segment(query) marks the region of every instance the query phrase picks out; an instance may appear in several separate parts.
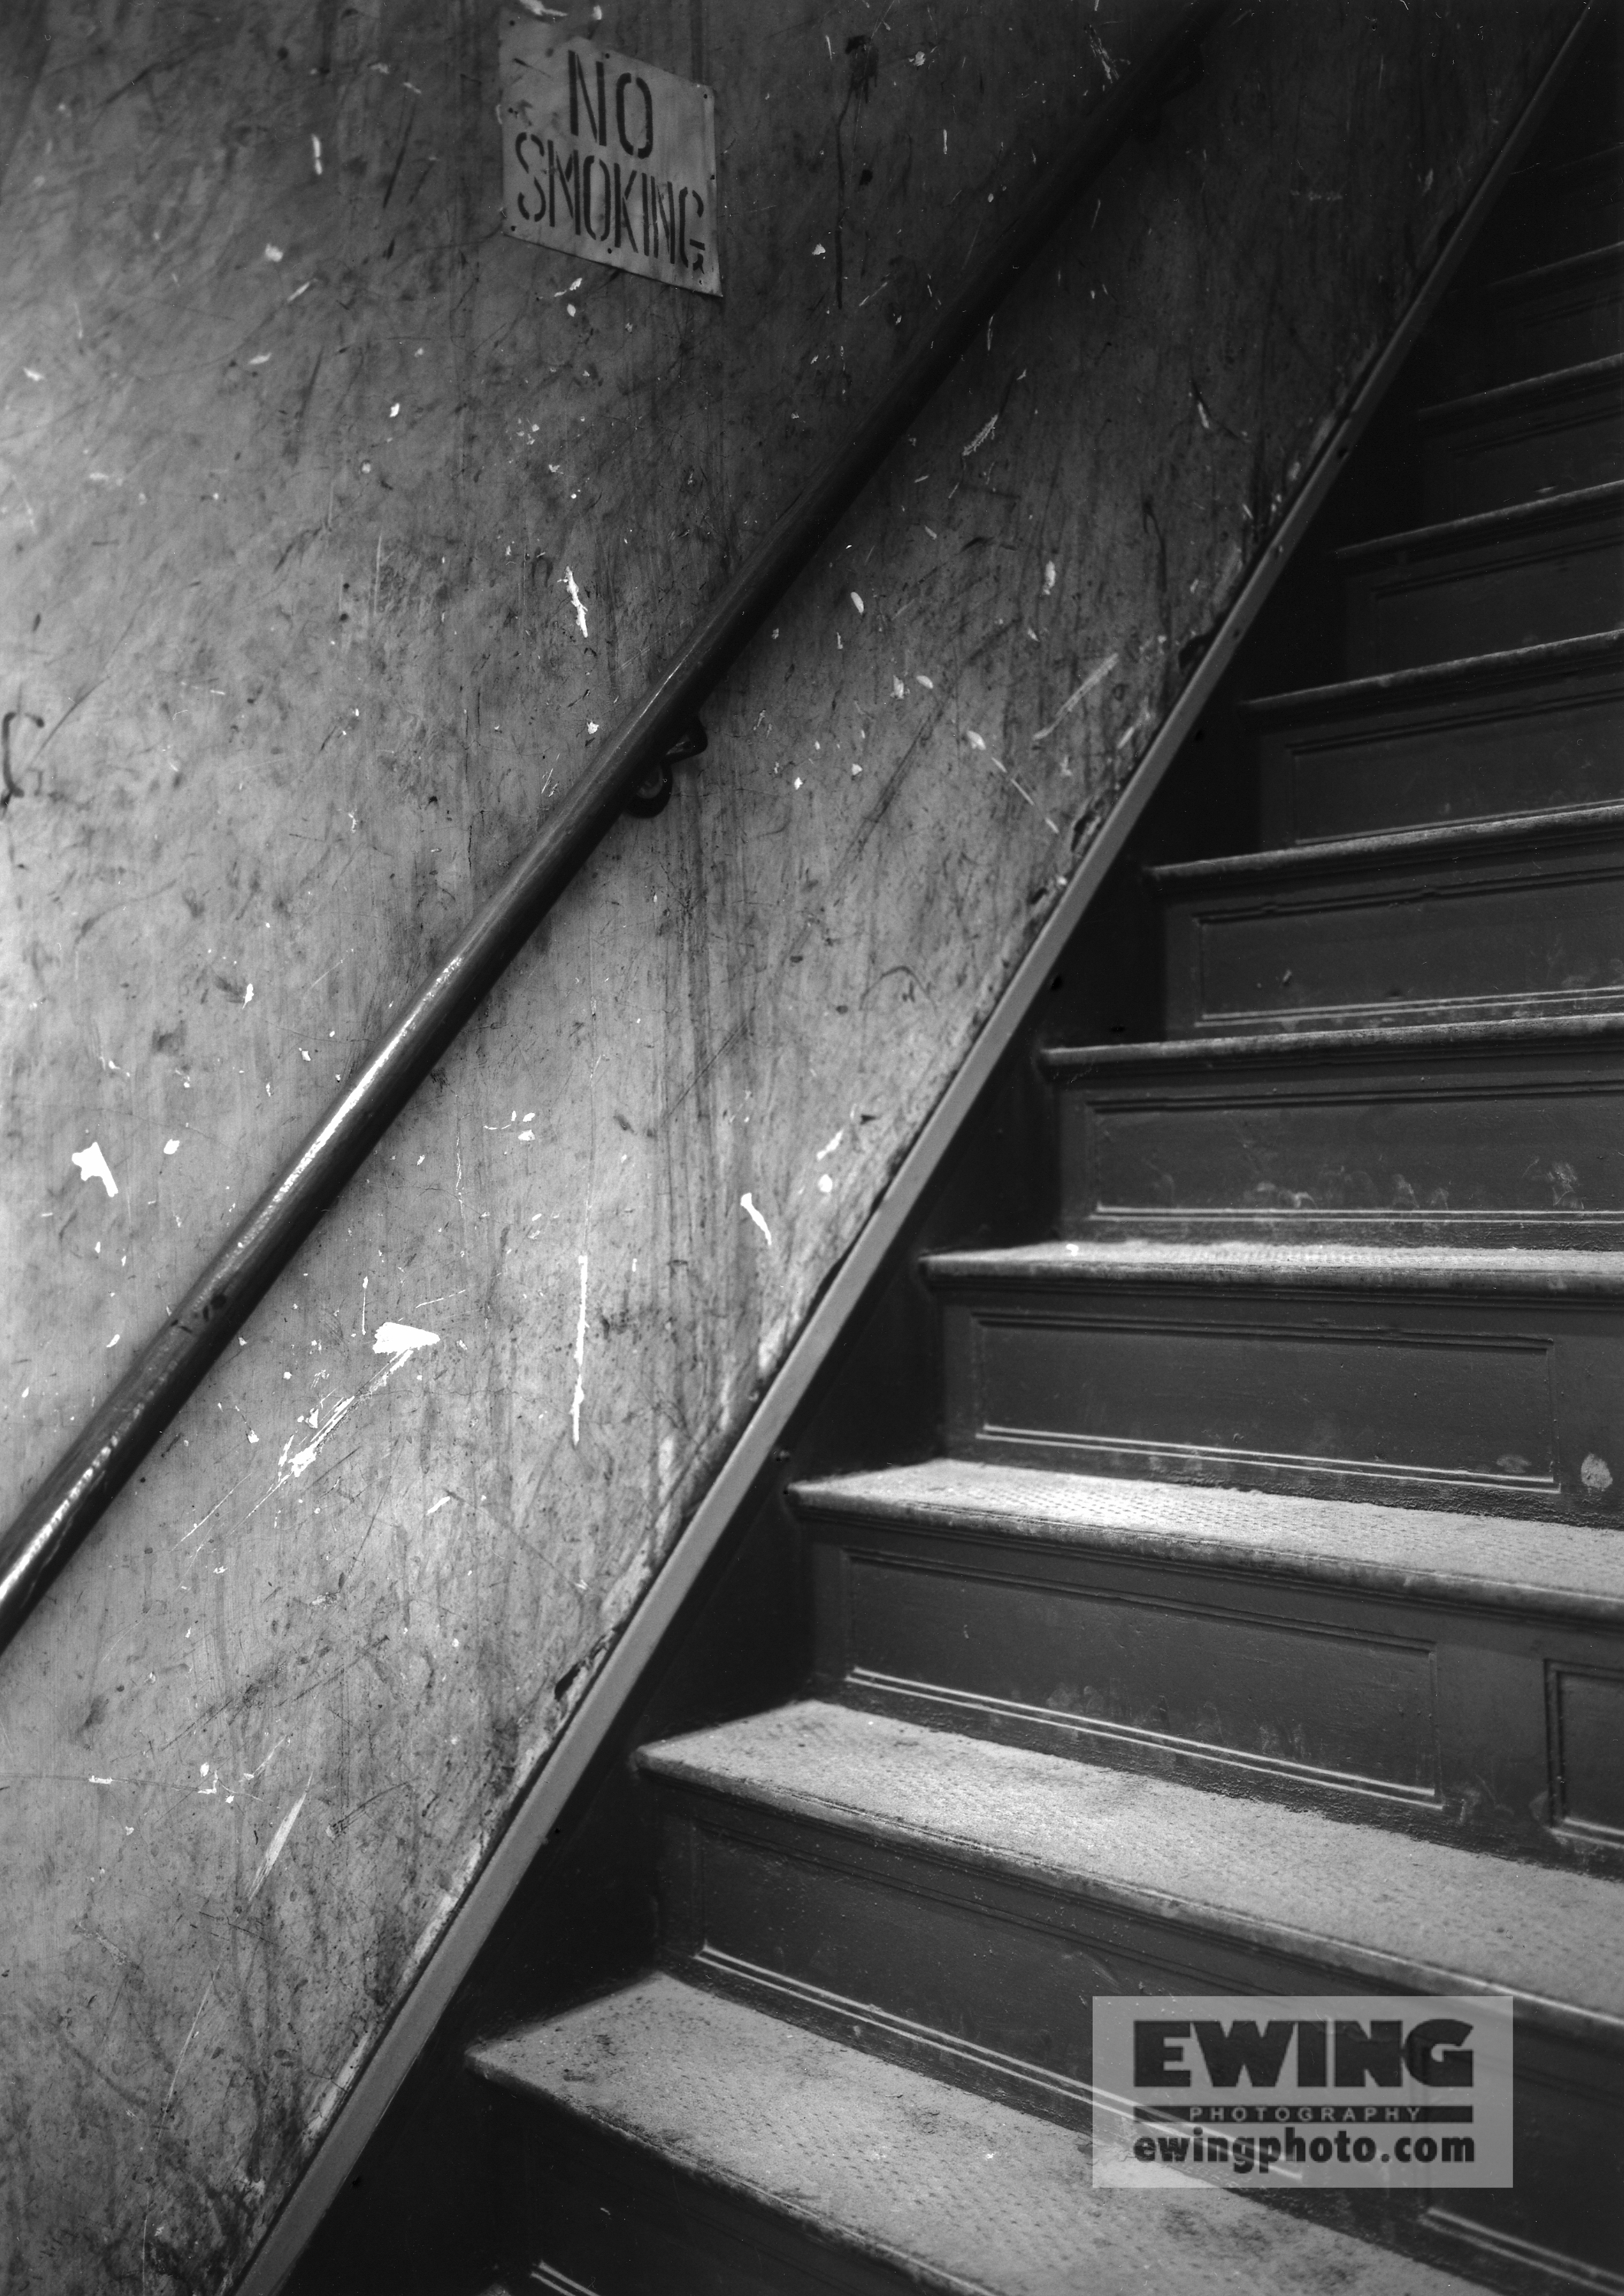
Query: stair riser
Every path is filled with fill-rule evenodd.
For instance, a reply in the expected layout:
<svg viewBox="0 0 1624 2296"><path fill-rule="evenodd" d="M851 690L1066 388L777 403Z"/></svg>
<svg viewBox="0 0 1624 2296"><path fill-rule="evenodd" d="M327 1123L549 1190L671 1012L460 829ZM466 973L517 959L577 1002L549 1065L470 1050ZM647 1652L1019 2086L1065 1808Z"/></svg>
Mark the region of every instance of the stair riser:
<svg viewBox="0 0 1624 2296"><path fill-rule="evenodd" d="M754 1807L672 1793L665 1889L672 1950L693 1975L886 2055L1062 2120L1086 2120L1093 1995L1191 1992L1299 1994L1442 1988L1395 1970L1386 1979L1344 1961L1333 1946L1285 1948L1273 1940L1168 1919L1158 1909L1095 1901L995 1871L942 1862L902 1844L857 1838ZM1513 2143L1517 2184L1513 2193L1455 2192L1446 2197L1460 2214L1583 2262L1612 2263L1620 2234L1615 2163L1624 2147L1624 2119L1607 2045L1573 2040L1519 2019ZM1374 2197L1360 2227L1403 2243L1415 2207L1408 2196Z"/></svg>
<svg viewBox="0 0 1624 2296"><path fill-rule="evenodd" d="M1624 270L1614 257L1576 276L1523 287L1482 291L1460 315L1459 329L1431 367L1441 394L1491 387L1603 357L1624 348ZM1579 252L1578 244L1563 251Z"/></svg>
<svg viewBox="0 0 1624 2296"><path fill-rule="evenodd" d="M1509 506L1546 494L1567 492L1624 478L1624 419L1618 376L1608 376L1580 390L1568 390L1529 406L1432 420L1424 425L1423 457L1423 517L1441 521Z"/></svg>
<svg viewBox="0 0 1624 2296"><path fill-rule="evenodd" d="M1207 887L1167 888L1167 1018L1169 1035L1247 1031L1284 1024L1366 1025L1370 1021L1614 1010L1624 1001L1624 840L1614 832L1583 844L1505 847L1449 863L1332 867L1249 882L1239 875Z"/></svg>
<svg viewBox="0 0 1624 2296"><path fill-rule="evenodd" d="M1062 1233L1078 1237L1106 1218L1140 1234L1260 1221L1277 1234L1377 1230L1384 1236L1415 1228L1476 1238L1500 1229L1513 1242L1613 1241L1624 1218L1624 1048L1610 1045L1520 1061L1435 1055L1430 1062L1300 1061L1218 1077L1162 1073L1128 1085L1107 1078L1073 1082L1059 1095ZM1612 1226L1613 1235L1574 1233L1581 1221Z"/></svg>
<svg viewBox="0 0 1624 2296"><path fill-rule="evenodd" d="M1345 578L1347 675L1355 677L1553 642L1624 626L1624 507L1616 505L1532 530L1513 529L1456 550L1422 549L1352 562Z"/></svg>
<svg viewBox="0 0 1624 2296"><path fill-rule="evenodd" d="M892 2269L877 2259L835 2249L787 2216L714 2187L664 2161L656 2164L639 2148L538 2100L505 2096L497 2108L503 2189L507 2200L506 2247L515 2284L545 2296L677 2296L677 2291L709 2296L921 2296L941 2284Z"/></svg>
<svg viewBox="0 0 1624 2296"><path fill-rule="evenodd" d="M1612 244L1624 237L1624 192L1619 155L1608 152L1551 178L1521 177L1509 193L1503 220L1497 217L1497 245L1504 269L1528 268L1564 253L1576 253Z"/></svg>
<svg viewBox="0 0 1624 2296"><path fill-rule="evenodd" d="M1263 723L1259 741L1262 843L1272 847L1624 800L1624 668L1615 666L1514 684L1487 679L1480 690L1437 702Z"/></svg>
<svg viewBox="0 0 1624 2296"><path fill-rule="evenodd" d="M1431 1501L1529 1514L1554 1512L1615 1521L1624 1492L1624 1311L1617 1303L1551 1298L1456 1297L1430 1292L1134 1283L1039 1286L1010 1283L995 1291L952 1292L943 1312L948 1448L960 1456L1114 1473Z"/></svg>
<svg viewBox="0 0 1624 2296"><path fill-rule="evenodd" d="M1569 1864L1624 1862L1624 1793L1611 1749L1624 1734L1624 1634L1504 1617L1411 1595L1376 1596L1350 1586L1263 1578L1251 1567L1219 1571L1184 1557L1156 1562L1038 1541L881 1525L817 1529L811 1556L818 1682L846 1700L926 1723L1111 1767L1146 1768L1222 1790L1304 1796L1333 1812Z"/></svg>

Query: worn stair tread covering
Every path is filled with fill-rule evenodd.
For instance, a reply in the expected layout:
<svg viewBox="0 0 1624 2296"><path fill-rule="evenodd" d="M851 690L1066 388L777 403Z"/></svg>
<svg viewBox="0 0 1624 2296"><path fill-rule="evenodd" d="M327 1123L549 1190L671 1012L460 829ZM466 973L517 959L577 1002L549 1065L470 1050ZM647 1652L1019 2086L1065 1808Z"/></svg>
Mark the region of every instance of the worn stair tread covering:
<svg viewBox="0 0 1624 2296"><path fill-rule="evenodd" d="M482 2046L472 2056L480 2070L505 2087L602 2125L642 2150L800 2222L827 2242L901 2265L914 2286L972 2296L1205 2296L1219 2289L1304 2296L1333 2286L1347 2296L1444 2296L1464 2286L1451 2275L1376 2251L1326 2227L1270 2215L1226 2195L1093 2191L1086 2138L659 1973L616 1995Z"/></svg>
<svg viewBox="0 0 1624 2296"><path fill-rule="evenodd" d="M1519 1612L1527 1610L1624 1625L1624 1542L1615 1530L1381 1505L1346 1498L1218 1489L945 1457L799 1484L792 1494L799 1510L811 1521L912 1525L1174 1561L1240 1566L1339 1585L1406 1592Z"/></svg>

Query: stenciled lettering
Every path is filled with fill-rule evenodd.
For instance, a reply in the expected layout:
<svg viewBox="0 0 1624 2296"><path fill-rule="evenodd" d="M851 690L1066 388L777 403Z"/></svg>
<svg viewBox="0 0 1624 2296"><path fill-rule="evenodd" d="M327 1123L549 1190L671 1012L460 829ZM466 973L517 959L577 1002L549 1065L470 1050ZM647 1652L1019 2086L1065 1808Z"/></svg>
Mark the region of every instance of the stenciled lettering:
<svg viewBox="0 0 1624 2296"><path fill-rule="evenodd" d="M607 115L605 68L602 59L595 62L597 108L594 113L586 70L572 47L568 52L568 62L570 129L572 139L580 136L579 111L585 108L590 132L601 146L607 144Z"/></svg>
<svg viewBox="0 0 1624 2296"><path fill-rule="evenodd" d="M560 156L553 141L548 139L548 223L556 229L559 219L557 189L562 187L570 227L573 232L579 233L579 153L571 148L566 160Z"/></svg>
<svg viewBox="0 0 1624 2296"><path fill-rule="evenodd" d="M624 72L618 77L616 87L616 124L622 150L634 159L646 159L652 151L654 137L654 113L652 97L647 82L639 75ZM643 141L635 144L627 127L627 92L634 86L640 92L643 108Z"/></svg>

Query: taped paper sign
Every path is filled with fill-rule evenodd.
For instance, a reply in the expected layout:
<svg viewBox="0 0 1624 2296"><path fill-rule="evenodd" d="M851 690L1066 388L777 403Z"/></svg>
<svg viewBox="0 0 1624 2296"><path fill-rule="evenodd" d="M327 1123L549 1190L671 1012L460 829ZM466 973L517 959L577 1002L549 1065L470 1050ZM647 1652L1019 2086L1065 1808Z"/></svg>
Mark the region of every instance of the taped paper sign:
<svg viewBox="0 0 1624 2296"><path fill-rule="evenodd" d="M565 253L711 295L721 295L713 97L709 88L563 34L561 28L514 12L503 21L500 49L504 220L512 234Z"/></svg>

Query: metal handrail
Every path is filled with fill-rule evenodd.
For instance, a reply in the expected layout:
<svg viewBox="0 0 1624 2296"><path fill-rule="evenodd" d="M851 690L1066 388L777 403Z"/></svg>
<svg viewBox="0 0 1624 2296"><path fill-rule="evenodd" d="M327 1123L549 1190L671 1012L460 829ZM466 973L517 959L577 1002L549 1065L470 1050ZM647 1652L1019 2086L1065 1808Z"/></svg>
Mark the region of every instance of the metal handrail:
<svg viewBox="0 0 1624 2296"><path fill-rule="evenodd" d="M1153 53L1108 86L1072 147L1025 195L992 248L928 325L867 415L775 524L752 557L721 590L642 701L618 725L546 823L301 1145L290 1167L263 1194L0 1538L0 1648L10 1641L42 1591L94 1523L614 822L693 726L703 700L837 524L969 344L1131 128L1156 114L1169 92L1187 83L1202 40L1226 0L1193 0Z"/></svg>

